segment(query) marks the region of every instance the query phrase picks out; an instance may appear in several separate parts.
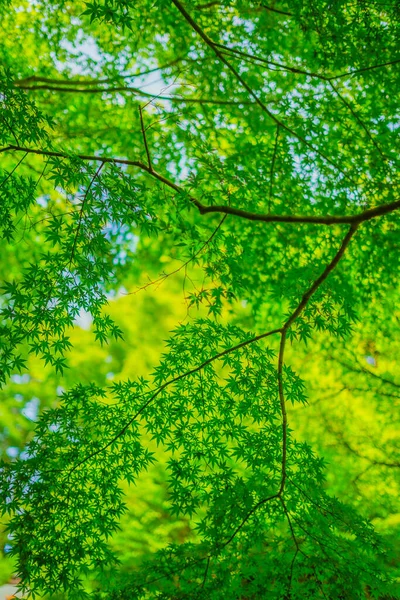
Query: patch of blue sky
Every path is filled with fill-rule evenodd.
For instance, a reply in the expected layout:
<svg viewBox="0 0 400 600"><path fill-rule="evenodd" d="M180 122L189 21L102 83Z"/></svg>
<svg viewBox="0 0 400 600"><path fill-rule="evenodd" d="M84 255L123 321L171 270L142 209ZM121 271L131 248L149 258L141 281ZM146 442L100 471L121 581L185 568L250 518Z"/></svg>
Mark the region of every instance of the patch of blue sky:
<svg viewBox="0 0 400 600"><path fill-rule="evenodd" d="M29 400L21 410L21 414L31 421L36 421L38 417L40 402L40 400L36 397L34 397Z"/></svg>

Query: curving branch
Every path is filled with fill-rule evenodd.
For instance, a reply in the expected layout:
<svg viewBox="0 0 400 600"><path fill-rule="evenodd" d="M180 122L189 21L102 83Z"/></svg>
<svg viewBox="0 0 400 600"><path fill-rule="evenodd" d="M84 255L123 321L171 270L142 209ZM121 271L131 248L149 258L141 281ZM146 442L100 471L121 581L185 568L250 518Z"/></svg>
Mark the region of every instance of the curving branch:
<svg viewBox="0 0 400 600"><path fill-rule="evenodd" d="M79 235L82 223L85 206L89 193L95 181L99 176L102 169L105 163L102 162L91 179L84 195L83 199L79 213L78 225L75 234L68 267L69 271L73 262L77 245Z"/></svg>
<svg viewBox="0 0 400 600"><path fill-rule="evenodd" d="M356 215L345 215L341 216L329 215L324 216L302 215L274 215L258 213L254 213L233 207L220 205L210 206L203 206L199 208L201 214L214 213L220 213L231 214L249 220L267 222L296 223L304 223L330 225L343 224L357 224L392 212L400 208L400 199L391 203L381 205L374 208L368 209Z"/></svg>
<svg viewBox="0 0 400 600"><path fill-rule="evenodd" d="M259 8L249 9L246 12L249 10L252 12L259 12L263 10L269 11L283 16L292 16L292 13L280 10L274 7L269 6L262 3ZM203 4L195 5L193 10L206 10L215 7L219 7L223 9L226 7L220 2L215 0Z"/></svg>
<svg viewBox="0 0 400 600"><path fill-rule="evenodd" d="M10 151L17 151L46 156L63 158L67 159L75 156L81 160L114 164L121 164L136 167L150 175L178 193L185 194L202 215L210 213L220 213L232 215L249 220L270 223L274 222L283 223L302 223L328 225L336 225L345 224L356 225L374 218L383 216L395 211L400 208L400 200L398 200L371 208L354 215L324 215L320 216L310 215L275 215L260 213L255 213L234 207L222 205L206 206L194 197L187 194L183 188L142 162L128 159L117 158L78 154L74 155L61 152L31 148L13 145L0 148L0 153Z"/></svg>
<svg viewBox="0 0 400 600"><path fill-rule="evenodd" d="M286 405L283 382L283 369L284 355L287 331L303 311L307 305L312 296L336 267L342 258L349 244L357 229L357 225L352 225L342 242L339 249L331 261L326 267L322 274L314 281L310 287L304 294L300 302L296 308L279 331L281 335L281 339L278 360L278 393L280 402L282 421L282 447L281 470L281 482L278 492L259 501L255 504L232 534L223 547L232 541L250 518L261 506L274 499L282 501L285 489L285 485L287 476L286 470L287 456L287 431L288 427Z"/></svg>

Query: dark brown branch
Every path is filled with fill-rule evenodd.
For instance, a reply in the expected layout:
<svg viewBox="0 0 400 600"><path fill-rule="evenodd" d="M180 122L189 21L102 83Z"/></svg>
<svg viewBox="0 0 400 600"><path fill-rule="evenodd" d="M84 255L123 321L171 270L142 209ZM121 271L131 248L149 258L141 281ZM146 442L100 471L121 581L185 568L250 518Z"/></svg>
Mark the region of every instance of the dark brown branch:
<svg viewBox="0 0 400 600"><path fill-rule="evenodd" d="M119 164L136 167L148 173L169 187L180 193L183 193L183 189L171 181L155 171L151 171L147 165L140 161L136 161L127 159L104 157L99 156L78 154L76 157L84 161L103 162L101 163ZM47 150L36 149L10 145L0 149L0 153L10 150L13 151L22 151L38 155L63 158L67 159L72 157L64 152L51 151Z"/></svg>
<svg viewBox="0 0 400 600"><path fill-rule="evenodd" d="M279 14L285 16L292 16L292 13L287 12L262 4L259 8L249 9L255 11L253 12L258 12L262 9ZM192 8L195 10L206 10L213 7L218 6L222 8L226 8L218 1L211 1L202 5L196 5Z"/></svg>
<svg viewBox="0 0 400 600"><path fill-rule="evenodd" d="M302 215L274 215L258 213L254 213L233 207L220 205L208 206L199 208L201 214L214 213L222 213L235 215L249 220L267 222L299 223L322 224L326 225L347 224L355 224L363 222L379 216L382 216L400 208L400 200L394 202L382 205L362 212L357 215L333 216L328 215L324 216Z"/></svg>
<svg viewBox="0 0 400 600"><path fill-rule="evenodd" d="M390 213L400 208L400 200L378 206L374 208L368 209L356 215L338 216L328 215L324 216L302 215L274 215L258 213L254 213L229 206L220 205L208 206L204 205L194 197L189 196L190 201L195 205L201 214L216 213L231 214L249 220L266 222L295 223L304 223L330 225L345 224L351 224L355 225ZM178 193L185 193L183 188L157 172L149 169L149 167L140 161L135 161L126 159L77 154L76 156L82 160L93 161L116 164L122 164L130 166L134 166L146 172ZM64 158L69 158L68 154L60 152L52 151L10 145L0 149L0 153L8 151L21 151L46 156L50 156Z"/></svg>
<svg viewBox="0 0 400 600"><path fill-rule="evenodd" d="M218 1L212 1L207 3L199 5L195 5L193 8L196 10L205 10L209 8L212 8L216 6L221 6L221 3Z"/></svg>
<svg viewBox="0 0 400 600"><path fill-rule="evenodd" d="M304 223L330 225L345 224L355 225L390 213L400 208L400 200L378 206L374 208L368 209L356 215L334 216L328 215L324 216L302 215L274 215L258 213L254 213L229 206L220 205L208 206L204 205L194 197L189 196L190 201L195 205L201 214L216 213L231 214L249 220L266 222L295 223ZM176 184L166 177L153 170L142 162L126 159L77 154L76 157L83 160L115 164L121 164L136 167L146 172L178 193L185 193L183 188ZM49 156L64 158L69 158L69 154L65 153L10 145L0 149L0 153L8 151L21 151L38 155Z"/></svg>
<svg viewBox="0 0 400 600"><path fill-rule="evenodd" d="M270 6L262 4L261 6L266 10L272 12L285 16L292 16L292 13L280 10Z"/></svg>

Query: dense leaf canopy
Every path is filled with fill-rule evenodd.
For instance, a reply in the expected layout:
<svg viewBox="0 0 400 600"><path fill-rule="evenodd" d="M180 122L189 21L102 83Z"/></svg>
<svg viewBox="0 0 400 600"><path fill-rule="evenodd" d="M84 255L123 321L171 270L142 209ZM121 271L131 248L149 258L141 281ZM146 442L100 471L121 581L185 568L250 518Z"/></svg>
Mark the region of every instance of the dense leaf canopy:
<svg viewBox="0 0 400 600"><path fill-rule="evenodd" d="M400 359L398 292L400 221L398 130L400 6L397 1L294 0L268 5L259 0L224 0L197 4L175 0L33 0L1 0L0 229L2 244L0 313L0 373L3 435L0 497L7 524L6 554L11 551L23 590L34 597L73 598L336 599L399 598L399 467L398 413L400 380L395 361ZM154 501L160 516L148 522ZM135 530L140 543L123 536ZM155 534L160 519L167 525Z"/></svg>

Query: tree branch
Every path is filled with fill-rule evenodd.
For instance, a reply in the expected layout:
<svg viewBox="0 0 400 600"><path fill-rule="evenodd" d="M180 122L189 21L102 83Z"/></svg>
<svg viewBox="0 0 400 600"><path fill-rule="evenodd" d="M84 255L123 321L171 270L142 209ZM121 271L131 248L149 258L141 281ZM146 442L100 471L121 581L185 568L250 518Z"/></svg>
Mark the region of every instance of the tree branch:
<svg viewBox="0 0 400 600"><path fill-rule="evenodd" d="M318 279L316 279L309 289L305 292L298 306L283 326L283 330L286 332L306 307L309 301L312 296L335 268L343 256L348 246L358 227L358 223L353 223L350 228L343 241L338 251L332 260L325 269Z"/></svg>
<svg viewBox="0 0 400 600"><path fill-rule="evenodd" d="M335 75L328 76L323 74L304 70L281 63L263 58L256 55L244 52L235 48L214 42L210 40L212 44L227 52L240 56L248 60L252 60L262 64L271 65L283 70L291 72L295 74L300 74L319 79L328 82L354 75L360 74L367 71L397 64L400 62L400 59L398 59L384 63L364 67Z"/></svg>
<svg viewBox="0 0 400 600"><path fill-rule="evenodd" d="M206 44L215 54L224 65L230 70L237 80L245 89L263 111L278 125L278 124L286 131L307 147L315 152L322 158L337 170L345 177L350 180L349 175L343 171L335 162L302 136L286 125L275 116L260 99L254 91L240 74L223 55L223 53L219 50L218 45L211 40L193 19L186 10L179 0L172 0L172 2L188 23L192 28L203 40Z"/></svg>
<svg viewBox="0 0 400 600"><path fill-rule="evenodd" d="M292 16L292 13L287 12L262 4L259 8L248 9L258 13L261 9L279 14L285 16ZM222 8L226 8L218 1L211 1L204 4L193 6L194 10L204 10L218 6Z"/></svg>
<svg viewBox="0 0 400 600"><path fill-rule="evenodd" d="M275 334L281 332L281 329L275 329L264 333L260 334L248 340L246 340L211 357L199 365L169 380L159 387L142 405L123 427L114 436L109 442L99 449L86 456L69 470L67 475L68 477L80 466L87 461L103 452L122 436L123 436L130 426L145 410L157 397L162 391L171 385L181 380L202 370L208 365L224 356L258 341Z"/></svg>
<svg viewBox="0 0 400 600"><path fill-rule="evenodd" d="M235 48L230 47L220 43L212 42L214 46L218 47L225 52L239 56L248 60L251 60L259 62L263 64L270 65L277 67L281 70L287 71L296 74L301 74L320 79L324 80L329 81L330 78L318 73L307 71L294 67L289 66L285 64L265 59L252 54L241 51Z"/></svg>
<svg viewBox="0 0 400 600"><path fill-rule="evenodd" d="M387 160L387 158L382 151L376 140L362 120L354 110L351 105L342 95L338 90L331 80L327 80L331 88L340 100L348 109L354 118L365 132L372 143L378 151L384 160Z"/></svg>
<svg viewBox="0 0 400 600"><path fill-rule="evenodd" d="M269 196L268 203L268 212L270 211L271 201L272 197L273 183L276 159L278 147L279 133L280 126L278 124L276 127L276 133L273 154L271 163L270 174Z"/></svg>
<svg viewBox="0 0 400 600"><path fill-rule="evenodd" d="M91 188L94 182L99 175L101 170L104 166L104 162L102 162L91 179L84 195L82 203L79 214L78 225L75 233L68 269L70 270L72 263L74 259L76 248L83 217L83 213L88 196Z"/></svg>
<svg viewBox="0 0 400 600"><path fill-rule="evenodd" d="M341 445L351 453L359 458L368 462L374 466L381 466L389 468L400 468L400 461L396 461L392 462L387 460L379 460L371 458L361 453L349 443L347 439L344 438L343 432L336 430L325 420L325 425L328 432L337 439L340 445Z"/></svg>
<svg viewBox="0 0 400 600"><path fill-rule="evenodd" d="M140 121L142 134L146 153L147 157L148 165L150 172L153 173L153 170L151 158L147 141L146 131L144 125L142 110L142 106L139 106Z"/></svg>
<svg viewBox="0 0 400 600"><path fill-rule="evenodd" d="M134 74L120 75L115 78L110 78L83 80L82 79L76 80L77 79L62 80L55 78L51 78L35 75L14 81L14 85L20 86L31 82L39 82L60 85L81 85L86 86L111 83L119 79L131 79L136 78L156 72L170 67L186 59L186 56L181 56L165 64L154 68L143 71L140 71Z"/></svg>
<svg viewBox="0 0 400 600"><path fill-rule="evenodd" d="M382 67L394 65L400 63L400 58L395 60L382 63L375 65L368 66L357 69L331 77L328 79L333 80L346 77L346 76L350 76L365 72L371 70L377 69Z"/></svg>
<svg viewBox="0 0 400 600"><path fill-rule="evenodd" d="M391 203L381 205L377 207L366 210L356 215L346 215L340 216L328 215L324 216L302 215L274 215L258 213L254 213L228 206L221 205L207 206L203 206L199 208L200 214L215 213L220 213L231 214L246 219L255 221L270 222L295 223L304 223L330 225L343 224L355 224L363 222L379 216L382 216L400 208L400 199Z"/></svg>
<svg viewBox="0 0 400 600"><path fill-rule="evenodd" d="M293 16L292 13L276 9L276 8L266 5L262 4L261 6L266 10L272 12L285 16Z"/></svg>
<svg viewBox="0 0 400 600"><path fill-rule="evenodd" d="M71 86L66 83L65 85L23 85L18 85L19 89L35 91L42 90L65 93L81 93L85 94L108 93L123 92L132 93L140 97L173 102L184 104L196 104L207 105L205 104L228 106L254 105L254 102L246 101L233 101L216 99L183 97L158 95L149 93L134 87L126 86L118 86L110 88L96 87L80 88ZM89 81L85 84L89 86Z"/></svg>
<svg viewBox="0 0 400 600"><path fill-rule="evenodd" d="M209 237L204 243L198 251L189 259L173 271L160 275L157 279L150 282L138 288L136 291L125 294L123 295L130 295L135 294L141 291L146 289L151 286L162 282L169 277L179 272L184 268L188 266L207 246L212 240L222 226L224 222L228 215L224 215L217 226Z"/></svg>
<svg viewBox="0 0 400 600"><path fill-rule="evenodd" d="M386 215L400 208L400 200L378 206L364 211L355 215L345 215L341 216L327 215L323 216L305 215L274 215L251 212L229 206L220 205L206 206L192 196L188 196L193 205L199 210L200 214L216 213L231 214L249 220L266 222L293 223L303 223L329 225L348 224L358 224L372 219L378 217ZM166 177L153 170L142 162L126 159L77 154L76 157L85 161L94 161L106 163L127 165L136 167L146 172L178 193L185 194L184 189ZM39 155L66 158L72 158L67 153L10 145L0 149L0 153L8 151L20 151Z"/></svg>
<svg viewBox="0 0 400 600"><path fill-rule="evenodd" d="M286 324L282 330L278 360L278 391L282 420L282 447L281 470L281 481L279 490L277 496L280 497L284 490L286 478L287 445L287 415L283 384L283 369L284 355L287 331Z"/></svg>
<svg viewBox="0 0 400 600"><path fill-rule="evenodd" d="M335 256L322 273L304 294L299 304L292 314L287 320L282 328L276 331L281 333L281 338L278 362L278 389L282 419L282 447L281 470L281 481L279 489L277 493L259 501L255 505L247 514L240 524L222 547L230 543L253 514L263 505L273 499L278 499L281 501L284 493L286 478L287 444L287 415L283 384L283 367L284 355L287 331L304 309L312 296L337 265L343 256L358 226L353 224L350 228Z"/></svg>
<svg viewBox="0 0 400 600"><path fill-rule="evenodd" d="M295 534L292 522L286 504L281 496L279 499L283 509L286 518L288 523L292 539L295 546L295 553L291 562L290 570L289 575L288 588L287 597L290 598L291 596L291 591L293 575L294 566L298 553L301 552L305 556L304 552L300 549L300 545Z"/></svg>

